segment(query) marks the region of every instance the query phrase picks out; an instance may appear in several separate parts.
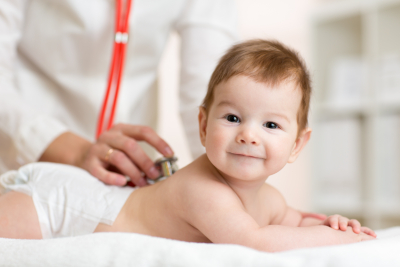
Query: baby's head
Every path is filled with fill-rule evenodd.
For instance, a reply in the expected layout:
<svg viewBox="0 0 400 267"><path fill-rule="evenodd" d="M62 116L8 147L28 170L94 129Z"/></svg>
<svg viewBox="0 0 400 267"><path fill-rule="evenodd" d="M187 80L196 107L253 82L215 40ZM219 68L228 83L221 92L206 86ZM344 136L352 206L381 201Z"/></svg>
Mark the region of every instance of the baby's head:
<svg viewBox="0 0 400 267"><path fill-rule="evenodd" d="M208 90L202 104L208 115L208 112L213 102L214 92L215 88L221 83L234 76L243 75L253 79L254 81L265 83L273 87L273 86L283 82L293 81L301 91L302 97L300 107L297 114L298 134L308 126L308 115L311 90L311 84L307 68L296 52L286 47L282 44L276 41L258 40L251 40L234 46L220 59L219 63L213 73L208 86Z"/></svg>
<svg viewBox="0 0 400 267"><path fill-rule="evenodd" d="M207 93L200 110L199 117L201 141L206 148L208 159L221 171L228 174L234 171L236 165L240 165L239 172L248 177L257 176L255 166L260 166L259 175L270 175L280 170L288 162L293 162L310 137L311 130L307 128L309 106L311 90L309 75L304 63L295 52L276 41L252 40L233 46L220 60L210 80ZM249 166L247 173L245 167Z"/></svg>

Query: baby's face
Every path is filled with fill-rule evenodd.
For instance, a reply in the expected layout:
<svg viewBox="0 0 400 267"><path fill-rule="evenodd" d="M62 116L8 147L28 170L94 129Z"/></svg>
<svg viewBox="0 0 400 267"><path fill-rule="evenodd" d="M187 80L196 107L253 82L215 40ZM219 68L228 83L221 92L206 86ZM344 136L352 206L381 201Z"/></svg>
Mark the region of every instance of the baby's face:
<svg viewBox="0 0 400 267"><path fill-rule="evenodd" d="M301 100L301 91L292 83L282 83L272 88L264 83L260 83L246 76L235 76L215 87L214 99L206 119L204 109L200 115L200 126L201 140L206 149L207 156L213 165L221 172L229 177L245 180L264 179L282 169L286 163L294 161L297 156L296 148L297 132L297 114Z"/></svg>

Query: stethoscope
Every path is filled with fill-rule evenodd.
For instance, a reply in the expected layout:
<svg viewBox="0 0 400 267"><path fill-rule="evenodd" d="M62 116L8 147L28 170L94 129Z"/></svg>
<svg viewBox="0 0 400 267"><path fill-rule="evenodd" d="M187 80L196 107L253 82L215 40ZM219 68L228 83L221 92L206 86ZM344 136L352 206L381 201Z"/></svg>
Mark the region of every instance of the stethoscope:
<svg viewBox="0 0 400 267"><path fill-rule="evenodd" d="M115 34L112 59L108 78L106 94L105 94L102 107L98 119L96 134L96 140L102 132L111 128L113 124L118 97L122 76L125 60L126 48L128 40L129 22L132 0L116 0L116 7Z"/></svg>
<svg viewBox="0 0 400 267"><path fill-rule="evenodd" d="M96 134L96 140L103 131L111 128L113 124L118 97L125 60L126 48L129 36L129 21L132 3L132 0L116 0L115 38L114 39L113 54L108 79L106 92L98 119ZM176 157L166 158L163 157L155 162L156 166L160 169L161 175L159 180L173 174L178 168L176 164L177 159Z"/></svg>

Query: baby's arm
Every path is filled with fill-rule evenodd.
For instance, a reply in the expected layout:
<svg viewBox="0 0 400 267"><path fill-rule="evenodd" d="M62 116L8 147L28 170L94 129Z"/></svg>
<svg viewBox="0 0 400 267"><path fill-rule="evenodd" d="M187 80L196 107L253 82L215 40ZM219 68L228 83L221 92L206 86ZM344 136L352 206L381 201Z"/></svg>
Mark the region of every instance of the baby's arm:
<svg viewBox="0 0 400 267"><path fill-rule="evenodd" d="M299 227L320 225L327 217L326 215L325 215L313 213L304 213L287 206L282 208L283 212L284 210L284 215L282 221L278 224L282 225L291 226L299 226Z"/></svg>
<svg viewBox="0 0 400 267"><path fill-rule="evenodd" d="M184 216L188 223L196 228L201 232L211 241L215 243L238 244L250 247L259 250L272 252L298 248L349 243L372 239L374 238L362 233L358 234L354 233L349 226L348 231L338 231L323 225L304 227L277 225L270 225L262 227L249 215L238 196L227 186L216 182L208 181L204 183L198 183L194 186L188 187L185 191L185 214Z"/></svg>

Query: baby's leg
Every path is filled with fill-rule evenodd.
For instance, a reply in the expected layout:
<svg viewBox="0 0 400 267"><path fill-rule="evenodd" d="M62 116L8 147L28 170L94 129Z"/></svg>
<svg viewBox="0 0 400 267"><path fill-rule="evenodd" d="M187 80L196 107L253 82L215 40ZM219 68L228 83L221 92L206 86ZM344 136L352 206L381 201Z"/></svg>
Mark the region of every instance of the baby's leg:
<svg viewBox="0 0 400 267"><path fill-rule="evenodd" d="M26 194L14 191L12 191L0 196L0 237L23 239L42 239L42 236L37 213L32 198Z"/></svg>

